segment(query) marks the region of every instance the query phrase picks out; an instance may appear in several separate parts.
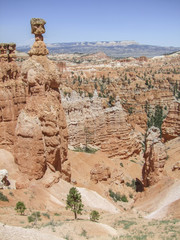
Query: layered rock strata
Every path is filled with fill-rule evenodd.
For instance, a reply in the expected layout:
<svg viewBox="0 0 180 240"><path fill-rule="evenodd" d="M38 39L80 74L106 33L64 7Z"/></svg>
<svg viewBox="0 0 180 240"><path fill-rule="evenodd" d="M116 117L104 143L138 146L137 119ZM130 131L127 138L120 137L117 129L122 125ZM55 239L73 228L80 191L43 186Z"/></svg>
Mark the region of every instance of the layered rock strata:
<svg viewBox="0 0 180 240"><path fill-rule="evenodd" d="M127 116L121 105L118 100L114 107L108 108L103 108L103 99L98 97L95 91L93 98L83 97L78 96L77 92L72 92L71 97L62 97L62 103L65 111L68 128L69 142L70 146L77 147L81 145L91 144L98 146L102 149L102 151L106 152L110 158L114 158L123 159L127 158L135 153L139 153L141 149L141 136L134 131L131 125L127 123Z"/></svg>
<svg viewBox="0 0 180 240"><path fill-rule="evenodd" d="M166 141L167 141L177 137L180 136L180 102L178 101L176 101L171 104L170 109L167 116L164 121L162 125L162 136L165 142Z"/></svg>
<svg viewBox="0 0 180 240"><path fill-rule="evenodd" d="M156 127L152 127L148 130L147 134L146 143L146 149L144 154L145 162L142 173L144 186L147 187L151 186L158 182L164 175L164 168L165 162L167 158L167 154L165 149L165 145L161 142L160 134L160 130Z"/></svg>
<svg viewBox="0 0 180 240"><path fill-rule="evenodd" d="M31 21L32 25L32 31L35 35L36 41L38 45L38 51L34 48L34 44L30 52L30 58L22 63L21 73L8 75L9 71L8 70L5 74L2 67L0 76L1 83L0 106L0 128L1 132L0 139L0 147L9 150L14 154L16 162L21 172L27 175L29 179L39 179L43 177L48 169L48 177L50 170L56 178L55 183L61 177L70 182L70 164L68 160L67 153L68 146L67 141L68 136L65 115L61 103L61 97L58 89L60 82L60 73L57 66L46 57L47 52L44 47L42 49L41 46L43 41L42 34L45 32L44 27L44 20L40 19L34 19Z"/></svg>

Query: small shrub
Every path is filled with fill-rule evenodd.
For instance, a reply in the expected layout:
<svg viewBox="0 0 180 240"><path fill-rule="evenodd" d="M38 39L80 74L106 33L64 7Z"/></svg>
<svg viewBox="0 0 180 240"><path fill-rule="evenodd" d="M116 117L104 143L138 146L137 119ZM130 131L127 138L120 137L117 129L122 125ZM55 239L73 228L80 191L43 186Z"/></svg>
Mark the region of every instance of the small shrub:
<svg viewBox="0 0 180 240"><path fill-rule="evenodd" d="M128 200L126 196L127 195L122 195L121 197L121 201L126 202L128 202Z"/></svg>
<svg viewBox="0 0 180 240"><path fill-rule="evenodd" d="M136 161L134 160L130 160L131 162L136 163Z"/></svg>
<svg viewBox="0 0 180 240"><path fill-rule="evenodd" d="M124 167L123 163L120 163L120 166L123 167Z"/></svg>
<svg viewBox="0 0 180 240"><path fill-rule="evenodd" d="M28 215L28 219L29 223L33 222L33 225L36 225L38 221L41 221L41 217L40 219L41 215L39 211L37 212L33 212L29 217Z"/></svg>
<svg viewBox="0 0 180 240"><path fill-rule="evenodd" d="M0 193L0 201L9 201L7 197L1 192Z"/></svg>
<svg viewBox="0 0 180 240"><path fill-rule="evenodd" d="M25 213L24 212L26 209L25 204L22 202L20 201L16 203L16 207L15 210L21 214L21 215Z"/></svg>
<svg viewBox="0 0 180 240"><path fill-rule="evenodd" d="M98 221L100 217L100 215L98 211L94 210L90 213L90 220L96 222L94 221Z"/></svg>

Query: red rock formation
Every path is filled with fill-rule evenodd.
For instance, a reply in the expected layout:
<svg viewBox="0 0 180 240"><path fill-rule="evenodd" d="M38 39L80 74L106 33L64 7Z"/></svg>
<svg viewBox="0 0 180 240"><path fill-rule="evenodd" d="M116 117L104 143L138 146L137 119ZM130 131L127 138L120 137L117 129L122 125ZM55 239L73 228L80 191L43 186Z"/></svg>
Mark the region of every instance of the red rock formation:
<svg viewBox="0 0 180 240"><path fill-rule="evenodd" d="M103 151L107 153L110 158L114 158L123 159L127 158L135 153L139 153L141 150L141 136L135 133L131 125L127 123L127 115L118 101L115 106L110 108L103 108L103 99L98 97L96 92L92 99L79 97L74 91L69 98L63 97L62 102L66 115L67 123L68 127L69 143L72 146L77 147L81 144L85 145L87 143L96 145L100 147Z"/></svg>
<svg viewBox="0 0 180 240"><path fill-rule="evenodd" d="M148 131L147 133L146 144L146 150L144 155L145 161L145 163L143 167L143 173L142 171L144 186L147 187L148 187L155 184L156 183L162 178L164 174L163 169L164 171L164 165L167 158L167 155L165 149L165 145L161 142L160 135L160 131L159 129L155 127L151 127Z"/></svg>
<svg viewBox="0 0 180 240"><path fill-rule="evenodd" d="M0 138L0 147L9 150L14 154L16 163L17 163L21 172L27 175L30 180L42 178L48 169L54 169L55 174L69 181L70 181L70 164L67 157L67 129L65 117L61 102L61 98L58 89L60 82L60 73L57 66L46 58L44 50L41 54L41 49L38 52L30 51L31 58L23 62L21 70L21 76L13 74L9 75L10 71L5 71L3 67L5 63L1 63L0 68L1 72L0 77L1 90L0 99L0 129L1 133ZM43 33L41 29L41 24L39 24L40 30L38 33L38 25L34 34L41 34L35 37L37 42L43 42L40 36ZM6 63L7 69L11 68L13 73L16 63L10 65ZM49 186L48 182L46 180L46 186ZM56 174L58 171L60 175Z"/></svg>
<svg viewBox="0 0 180 240"><path fill-rule="evenodd" d="M100 181L107 181L110 177L111 179L111 173L109 167L105 167L105 166L100 164L96 164L92 170L91 169L90 176L91 180L95 182L96 183L98 183Z"/></svg>
<svg viewBox="0 0 180 240"><path fill-rule="evenodd" d="M180 102L176 101L171 104L170 109L167 116L164 121L162 125L162 136L165 142L166 141L167 141L177 137L180 136Z"/></svg>

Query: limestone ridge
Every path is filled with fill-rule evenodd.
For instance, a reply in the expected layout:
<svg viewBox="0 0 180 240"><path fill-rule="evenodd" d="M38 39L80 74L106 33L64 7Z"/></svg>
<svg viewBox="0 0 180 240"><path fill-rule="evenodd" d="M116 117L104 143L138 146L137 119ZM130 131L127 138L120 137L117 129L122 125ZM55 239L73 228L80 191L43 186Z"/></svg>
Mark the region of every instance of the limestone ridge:
<svg viewBox="0 0 180 240"><path fill-rule="evenodd" d="M34 179L42 179L47 187L58 181L60 177L70 182L71 175L70 172L70 166L67 155L68 146L67 141L68 137L65 117L61 102L61 97L58 88L61 81L60 76L59 68L45 56L48 54L42 35L45 31L44 25L45 21L42 19L32 19L31 22L32 31L35 35L35 41L29 54L30 58L22 63L20 72L15 61L13 66L11 62L6 62L7 67L12 70L4 72L4 62L0 61L0 82L1 86L0 103L0 147L5 149L13 153L17 164L21 172L26 175L29 180ZM9 74L13 69L16 65L17 74Z"/></svg>

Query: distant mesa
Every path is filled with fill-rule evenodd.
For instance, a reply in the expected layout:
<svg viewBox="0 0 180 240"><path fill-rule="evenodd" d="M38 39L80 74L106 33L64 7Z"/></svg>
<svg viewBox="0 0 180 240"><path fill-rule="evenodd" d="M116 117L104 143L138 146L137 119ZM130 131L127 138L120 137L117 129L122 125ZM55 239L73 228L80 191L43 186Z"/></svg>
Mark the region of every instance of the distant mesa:
<svg viewBox="0 0 180 240"><path fill-rule="evenodd" d="M171 53L176 52L180 50L180 47L166 47L140 44L134 41L96 41L94 42L81 42L55 43L51 43L47 44L50 54L70 54L74 53L91 54L99 52L104 52L107 56L112 57L120 58L133 57L141 57L139 56L153 57ZM19 46L17 49L24 52L28 52L30 47L28 46Z"/></svg>

